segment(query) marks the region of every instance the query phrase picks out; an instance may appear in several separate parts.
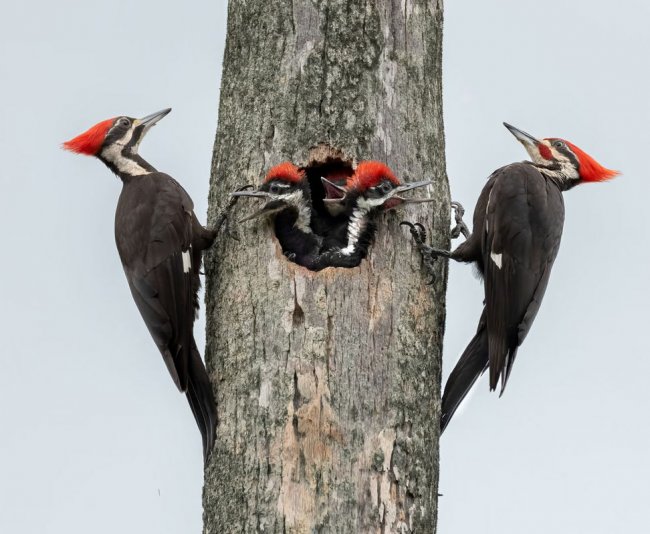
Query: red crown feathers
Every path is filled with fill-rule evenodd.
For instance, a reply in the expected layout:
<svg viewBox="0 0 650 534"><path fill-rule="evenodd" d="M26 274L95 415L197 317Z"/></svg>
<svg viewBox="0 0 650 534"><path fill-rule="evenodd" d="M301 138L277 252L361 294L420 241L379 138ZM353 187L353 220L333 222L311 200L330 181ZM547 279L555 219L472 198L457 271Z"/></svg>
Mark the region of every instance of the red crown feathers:
<svg viewBox="0 0 650 534"><path fill-rule="evenodd" d="M271 168L267 173L264 182L268 182L277 179L289 182L298 183L305 179L305 172L301 170L295 165L292 163L287 161L279 164Z"/></svg>
<svg viewBox="0 0 650 534"><path fill-rule="evenodd" d="M348 188L360 190L366 190L379 184L382 180L387 179L391 181L394 185L401 185L400 181L386 164L376 161L362 161L357 166L353 175L348 182Z"/></svg>
<svg viewBox="0 0 650 534"><path fill-rule="evenodd" d="M619 171L608 169L601 165L585 152L573 144L565 140L564 141L567 145L577 157L579 161L579 172L582 180L588 182L595 182L604 181L612 178L620 173Z"/></svg>
<svg viewBox="0 0 650 534"><path fill-rule="evenodd" d="M63 143L62 148L76 153L94 156L100 149L104 141L107 132L112 125L115 119L111 118L101 122L93 126L85 132L70 140Z"/></svg>

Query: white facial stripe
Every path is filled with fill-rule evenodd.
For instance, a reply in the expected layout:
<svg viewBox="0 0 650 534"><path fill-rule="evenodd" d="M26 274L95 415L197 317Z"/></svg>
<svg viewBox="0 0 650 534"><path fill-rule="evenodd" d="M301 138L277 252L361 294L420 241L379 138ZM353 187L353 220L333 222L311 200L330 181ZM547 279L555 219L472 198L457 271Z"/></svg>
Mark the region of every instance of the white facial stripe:
<svg viewBox="0 0 650 534"><path fill-rule="evenodd" d="M115 142L103 149L102 156L108 161L114 164L119 172L133 176L148 174L149 172L138 164L136 161L124 156L122 152L124 148L130 141L133 135L134 125L125 134L123 138ZM137 145L132 152L133 153L137 153Z"/></svg>
<svg viewBox="0 0 650 534"><path fill-rule="evenodd" d="M371 198L367 198L360 196L357 203L358 207L368 211L373 208L381 206L393 195L390 195L386 197Z"/></svg>

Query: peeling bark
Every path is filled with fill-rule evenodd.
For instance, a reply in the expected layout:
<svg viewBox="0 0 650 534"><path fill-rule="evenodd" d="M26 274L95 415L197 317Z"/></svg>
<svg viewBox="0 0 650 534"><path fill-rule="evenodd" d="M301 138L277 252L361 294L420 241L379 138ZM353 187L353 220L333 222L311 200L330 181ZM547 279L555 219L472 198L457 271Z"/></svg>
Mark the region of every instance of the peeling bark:
<svg viewBox="0 0 650 534"><path fill-rule="evenodd" d="M223 235L206 259L207 364L217 391L220 421L217 443L206 469L204 493L204 533L253 532L303 533L322 532L435 532L437 509L440 369L444 316L445 266L441 263L435 285L427 287L419 256L408 233L397 225L401 219L420 220L430 229L434 216L439 223L432 237L437 246L448 247L449 196L445 172L441 83L442 3L437 1L345 0L231 0L217 133L211 177L209 220L213 224L231 192L244 183L259 184L267 168L287 159L303 166L313 145L326 142L356 159L384 160L402 180L434 179L430 193L437 201L382 216L377 236L368 258L358 268L309 271L284 259L269 224L259 221L239 226L239 242Z"/></svg>

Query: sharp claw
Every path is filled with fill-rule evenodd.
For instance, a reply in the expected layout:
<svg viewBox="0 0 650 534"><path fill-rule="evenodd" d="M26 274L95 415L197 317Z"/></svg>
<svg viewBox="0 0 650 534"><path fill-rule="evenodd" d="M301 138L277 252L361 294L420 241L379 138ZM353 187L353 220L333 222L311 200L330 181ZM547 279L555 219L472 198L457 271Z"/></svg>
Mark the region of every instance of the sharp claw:
<svg viewBox="0 0 650 534"><path fill-rule="evenodd" d="M249 189L253 189L254 187L255 186L251 184L247 184L237 189L236 191L243 191Z"/></svg>
<svg viewBox="0 0 650 534"><path fill-rule="evenodd" d="M407 226L410 228L411 232L414 230L414 225L410 222L406 221L402 221L398 224L405 226Z"/></svg>
<svg viewBox="0 0 650 534"><path fill-rule="evenodd" d="M458 202L456 201L451 201L451 206L457 214L461 217L464 215L465 211L464 207Z"/></svg>
<svg viewBox="0 0 650 534"><path fill-rule="evenodd" d="M417 231L418 229L418 234L417 238L418 240L418 244L419 244L423 245L426 241L427 237L427 233L426 230L422 224L418 223L416 223Z"/></svg>

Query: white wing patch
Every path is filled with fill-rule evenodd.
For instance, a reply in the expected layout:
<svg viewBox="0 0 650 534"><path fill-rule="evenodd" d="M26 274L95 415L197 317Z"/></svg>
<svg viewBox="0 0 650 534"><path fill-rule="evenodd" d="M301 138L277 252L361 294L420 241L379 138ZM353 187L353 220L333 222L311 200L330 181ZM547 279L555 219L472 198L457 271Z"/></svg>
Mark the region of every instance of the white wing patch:
<svg viewBox="0 0 650 534"><path fill-rule="evenodd" d="M491 251L490 256L492 260L499 269L503 268L502 267L502 254L497 254Z"/></svg>
<svg viewBox="0 0 650 534"><path fill-rule="evenodd" d="M183 251L182 253L183 271L184 273L188 273L190 271L191 267L191 247L187 251Z"/></svg>

